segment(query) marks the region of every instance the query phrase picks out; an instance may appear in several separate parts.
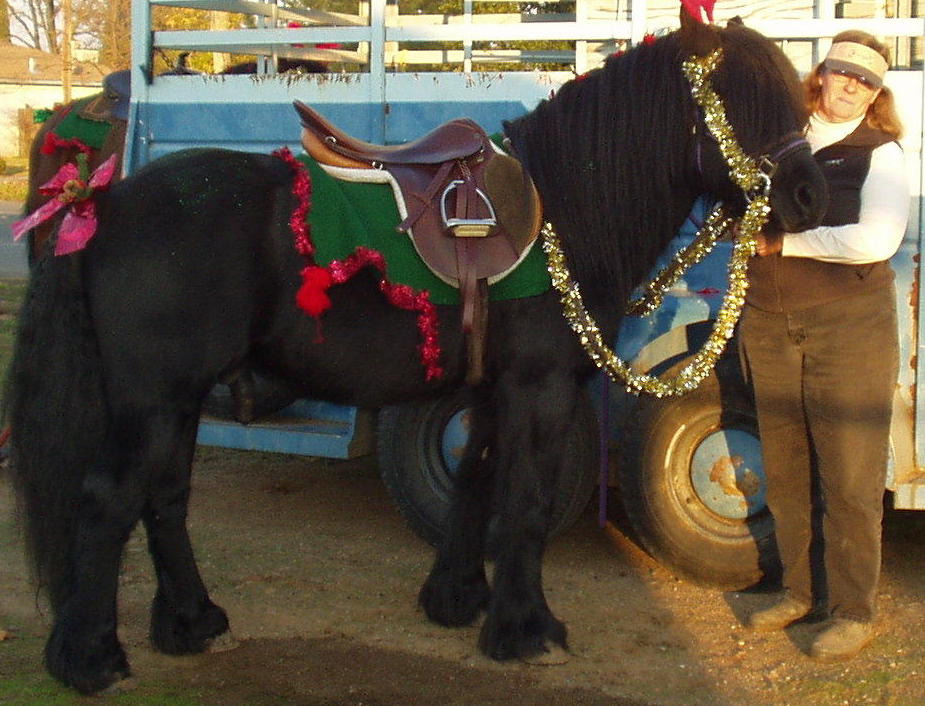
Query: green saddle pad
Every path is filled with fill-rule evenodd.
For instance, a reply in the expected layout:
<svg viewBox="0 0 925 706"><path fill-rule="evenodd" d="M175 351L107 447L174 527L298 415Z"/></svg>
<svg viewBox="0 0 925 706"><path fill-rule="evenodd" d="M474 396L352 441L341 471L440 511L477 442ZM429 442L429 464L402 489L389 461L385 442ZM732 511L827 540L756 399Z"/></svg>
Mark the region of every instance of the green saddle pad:
<svg viewBox="0 0 925 706"><path fill-rule="evenodd" d="M441 280L428 269L416 251L409 236L395 229L401 221L391 185L348 182L331 177L307 154L298 158L308 170L312 184L311 208L308 217L317 265L326 266L334 260L343 260L361 245L381 252L387 265L387 278L391 283L407 285L418 291L427 290L433 304L459 304L459 290ZM548 290L551 285L541 245L537 241L522 262L507 276L489 287L490 300L501 300L535 296Z"/></svg>
<svg viewBox="0 0 925 706"><path fill-rule="evenodd" d="M69 112L57 125L53 130L56 136L63 139L78 139L90 148L100 150L113 126L110 122L94 120L83 117L79 114L88 103L97 98L98 94L75 101Z"/></svg>

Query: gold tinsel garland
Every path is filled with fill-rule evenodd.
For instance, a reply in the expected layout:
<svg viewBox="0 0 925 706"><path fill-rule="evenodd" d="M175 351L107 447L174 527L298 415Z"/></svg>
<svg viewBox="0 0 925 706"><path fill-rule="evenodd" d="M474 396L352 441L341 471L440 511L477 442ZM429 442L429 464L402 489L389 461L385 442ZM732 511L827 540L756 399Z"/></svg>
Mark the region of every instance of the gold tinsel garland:
<svg viewBox="0 0 925 706"><path fill-rule="evenodd" d="M691 362L682 369L675 378L667 380L633 371L631 367L617 356L604 340L597 325L584 306L577 283L572 280L558 237L549 223L545 224L542 233L548 268L554 286L560 295L565 316L590 358L616 382L623 383L628 391L636 394L643 392L660 397L680 395L696 388L702 380L710 375L734 330L744 304L747 287L747 265L756 248L755 236L768 220L770 209L767 193L753 193L769 183L767 178L741 149L729 124L721 101L707 79L722 59L722 50L718 49L708 56L688 59L682 66L691 87L692 95L703 111L705 123L717 142L730 170L730 177L747 195L749 202L736 233L728 270L728 288L710 336ZM676 255L671 263L646 288L645 297L630 304L628 312L647 314L655 310L670 287L689 267L698 262L711 250L719 235L731 226L730 219L724 218L720 209L715 209L691 245Z"/></svg>
<svg viewBox="0 0 925 706"><path fill-rule="evenodd" d="M626 310L626 315L644 317L658 309L662 302L664 295L690 267L700 262L711 252L717 241L733 224L733 219L725 215L721 205L717 205L708 217L690 244L675 254L672 259L645 287L643 296L631 302Z"/></svg>

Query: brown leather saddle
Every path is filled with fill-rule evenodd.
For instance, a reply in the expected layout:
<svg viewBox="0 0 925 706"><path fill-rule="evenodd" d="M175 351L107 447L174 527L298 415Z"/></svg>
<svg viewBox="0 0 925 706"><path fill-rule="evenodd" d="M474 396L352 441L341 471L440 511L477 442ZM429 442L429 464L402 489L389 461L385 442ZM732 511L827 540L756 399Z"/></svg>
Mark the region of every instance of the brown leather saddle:
<svg viewBox="0 0 925 706"><path fill-rule="evenodd" d="M303 124L302 143L308 153L321 164L356 169L382 169L388 171L399 185L408 214L398 229L409 233L420 256L434 273L460 289L463 329L467 338L470 383L481 380L488 285L513 269L536 238L542 223L542 211L537 190L518 160L497 150L481 126L466 118L451 120L412 142L394 145L379 145L361 141L342 132L304 103L294 102Z"/></svg>

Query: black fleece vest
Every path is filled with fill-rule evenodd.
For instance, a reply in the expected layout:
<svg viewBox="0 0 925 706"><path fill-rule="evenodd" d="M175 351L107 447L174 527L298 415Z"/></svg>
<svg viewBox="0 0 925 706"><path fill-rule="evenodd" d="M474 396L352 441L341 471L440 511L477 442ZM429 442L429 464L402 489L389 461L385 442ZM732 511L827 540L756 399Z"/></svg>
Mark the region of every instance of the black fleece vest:
<svg viewBox="0 0 925 706"><path fill-rule="evenodd" d="M752 258L749 264L747 302L754 307L770 312L783 312L801 310L839 299L871 291L890 284L895 276L887 261L858 265L825 262L805 257L784 257L779 254ZM869 172L872 150L894 139L862 122L856 130L842 140L817 151L813 156L828 182L830 201L821 225L836 226L857 222L860 210L860 192Z"/></svg>

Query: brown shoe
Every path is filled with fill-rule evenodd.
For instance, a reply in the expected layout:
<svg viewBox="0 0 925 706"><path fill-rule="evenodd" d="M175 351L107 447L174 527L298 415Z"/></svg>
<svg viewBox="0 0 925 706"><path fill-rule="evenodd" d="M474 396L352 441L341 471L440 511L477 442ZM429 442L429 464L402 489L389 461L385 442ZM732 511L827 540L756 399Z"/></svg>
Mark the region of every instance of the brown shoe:
<svg viewBox="0 0 925 706"><path fill-rule="evenodd" d="M875 634L872 623L858 621L842 618L834 618L829 623L815 638L810 649L810 656L821 661L831 661L846 660L855 656L874 638Z"/></svg>
<svg viewBox="0 0 925 706"><path fill-rule="evenodd" d="M750 615L747 621L747 626L755 630L765 632L782 629L794 622L806 616L812 610L812 605L793 598L788 595L770 607L756 611Z"/></svg>

